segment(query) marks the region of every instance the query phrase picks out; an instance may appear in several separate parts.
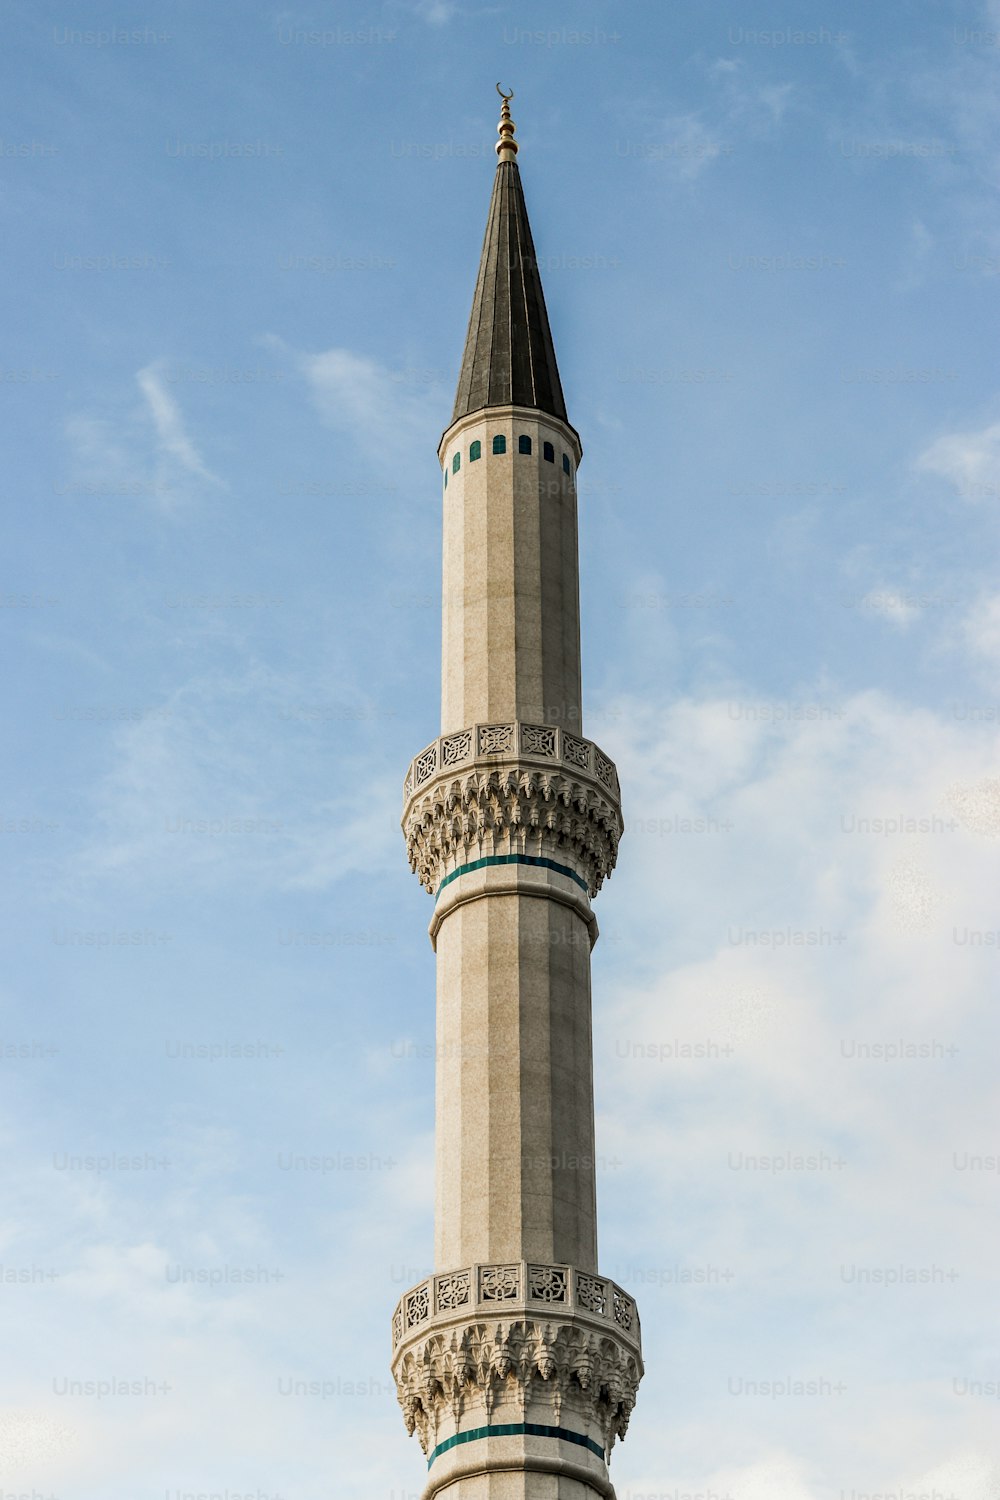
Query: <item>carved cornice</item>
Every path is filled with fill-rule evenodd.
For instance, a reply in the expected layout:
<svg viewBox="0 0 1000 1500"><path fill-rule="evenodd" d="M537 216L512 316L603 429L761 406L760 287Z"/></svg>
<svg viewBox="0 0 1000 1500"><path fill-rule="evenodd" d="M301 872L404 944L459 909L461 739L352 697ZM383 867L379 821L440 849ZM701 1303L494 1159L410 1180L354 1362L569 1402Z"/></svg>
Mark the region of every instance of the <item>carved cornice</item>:
<svg viewBox="0 0 1000 1500"><path fill-rule="evenodd" d="M594 896L615 866L622 824L617 773L613 762L593 743L558 727L514 722L475 725L434 741L412 761L405 781L403 825L411 867L432 894L446 875L471 860L498 855L521 854L572 862Z"/></svg>
<svg viewBox="0 0 1000 1500"><path fill-rule="evenodd" d="M596 1332L565 1314L476 1320L437 1330L432 1328L400 1349L392 1367L407 1432L417 1432L425 1455L433 1449L444 1419L458 1428L466 1411L489 1414L513 1407L524 1421L530 1405L536 1416L539 1401L551 1412L553 1426L570 1413L598 1426L607 1456L617 1438L624 1438L642 1375L641 1357L623 1339L608 1331Z"/></svg>
<svg viewBox="0 0 1000 1500"><path fill-rule="evenodd" d="M513 1263L478 1265L430 1277L404 1293L393 1315L393 1373L408 1432L418 1431L425 1453L433 1447L446 1413L457 1427L466 1410L483 1411L488 1418L498 1404L514 1405L523 1421L530 1403L544 1403L557 1427L562 1413L571 1411L599 1425L606 1453L626 1431L642 1372L639 1318L634 1299L608 1278L568 1266Z"/></svg>

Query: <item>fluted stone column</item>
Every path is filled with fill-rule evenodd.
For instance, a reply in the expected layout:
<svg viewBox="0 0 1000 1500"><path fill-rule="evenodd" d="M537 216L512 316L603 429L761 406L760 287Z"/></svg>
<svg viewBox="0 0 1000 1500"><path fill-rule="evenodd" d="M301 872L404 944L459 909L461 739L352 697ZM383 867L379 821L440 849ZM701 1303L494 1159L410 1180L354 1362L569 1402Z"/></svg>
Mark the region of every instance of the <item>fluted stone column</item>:
<svg viewBox="0 0 1000 1500"><path fill-rule="evenodd" d="M403 825L412 867L436 900L430 931L437 962L436 1197L435 1274L403 1296L393 1318L393 1372L408 1429L418 1432L429 1464L425 1500L582 1500L613 1496L606 1463L616 1437L624 1436L643 1368L634 1300L598 1272L589 952L598 933L590 902L614 866L622 825L615 765L582 733L576 475L582 448L566 414L516 163L512 120L505 100L496 179L453 420L438 448L444 479L442 735L414 759L405 780Z"/></svg>

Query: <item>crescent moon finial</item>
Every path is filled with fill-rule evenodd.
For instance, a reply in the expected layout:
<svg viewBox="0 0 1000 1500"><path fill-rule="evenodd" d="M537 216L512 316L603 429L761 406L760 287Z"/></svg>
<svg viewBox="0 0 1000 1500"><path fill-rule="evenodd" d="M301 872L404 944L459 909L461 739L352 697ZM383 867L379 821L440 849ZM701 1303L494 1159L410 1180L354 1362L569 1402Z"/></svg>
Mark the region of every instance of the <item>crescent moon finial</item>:
<svg viewBox="0 0 1000 1500"><path fill-rule="evenodd" d="M500 163L514 161L518 150L518 144L514 138L516 127L511 117L509 104L514 95L513 90L508 93L503 92L501 85L497 82L496 89L502 100L501 115L498 131L500 139L495 147Z"/></svg>

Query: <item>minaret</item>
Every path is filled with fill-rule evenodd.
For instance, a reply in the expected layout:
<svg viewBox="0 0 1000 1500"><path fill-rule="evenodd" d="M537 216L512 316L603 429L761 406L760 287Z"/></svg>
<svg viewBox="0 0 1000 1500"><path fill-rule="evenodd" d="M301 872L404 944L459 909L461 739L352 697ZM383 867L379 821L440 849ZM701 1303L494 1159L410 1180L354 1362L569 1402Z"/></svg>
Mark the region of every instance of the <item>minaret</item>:
<svg viewBox="0 0 1000 1500"><path fill-rule="evenodd" d="M614 1440L625 1433L643 1368L635 1301L599 1271L597 1254L590 953L599 933L590 902L614 866L622 824L615 764L582 733L576 476L582 445L567 416L521 185L509 98L503 97L496 175L453 414L437 451L444 471L442 734L413 760L405 779L403 826L412 868L436 901L429 929L437 967L435 1274L405 1293L394 1312L392 1368L408 1431L417 1431L429 1466L423 1500L580 1500L615 1496L606 1467Z"/></svg>

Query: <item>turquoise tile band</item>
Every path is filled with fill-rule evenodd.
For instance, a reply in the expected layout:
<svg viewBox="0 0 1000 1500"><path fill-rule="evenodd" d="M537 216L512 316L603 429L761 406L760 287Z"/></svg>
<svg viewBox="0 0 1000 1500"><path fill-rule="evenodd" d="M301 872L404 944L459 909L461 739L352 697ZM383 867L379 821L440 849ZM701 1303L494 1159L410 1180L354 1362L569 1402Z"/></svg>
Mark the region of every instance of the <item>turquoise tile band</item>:
<svg viewBox="0 0 1000 1500"><path fill-rule="evenodd" d="M448 875L440 882L437 893L438 897L449 883L463 875L487 867L519 864L534 867L546 868L569 878L577 884L585 893L590 894L587 882L573 870L546 858L517 854L485 857L460 867Z"/></svg>
<svg viewBox="0 0 1000 1500"><path fill-rule="evenodd" d="M438 1457L455 1446L493 1436L515 1436L526 1435L555 1439L574 1444L585 1448L603 1460L606 1454L600 1444L586 1436L563 1428L531 1423L491 1425L456 1434L436 1446L428 1459L428 1469Z"/></svg>

